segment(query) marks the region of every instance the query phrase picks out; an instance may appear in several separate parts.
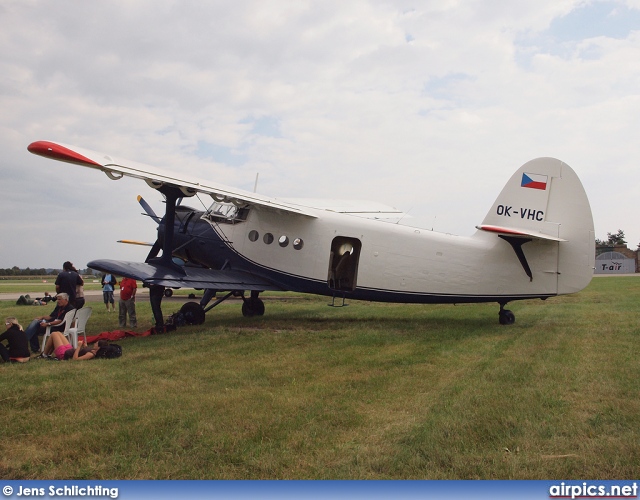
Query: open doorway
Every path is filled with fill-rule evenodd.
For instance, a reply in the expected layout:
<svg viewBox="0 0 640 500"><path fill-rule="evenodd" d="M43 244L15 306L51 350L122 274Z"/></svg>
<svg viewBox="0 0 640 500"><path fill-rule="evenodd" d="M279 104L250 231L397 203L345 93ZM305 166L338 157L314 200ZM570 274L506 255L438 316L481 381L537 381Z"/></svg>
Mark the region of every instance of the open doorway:
<svg viewBox="0 0 640 500"><path fill-rule="evenodd" d="M351 291L355 290L357 283L357 274L359 258L361 250L361 241L355 238L339 236L333 239L331 247L328 276L328 285L330 289L341 291Z"/></svg>

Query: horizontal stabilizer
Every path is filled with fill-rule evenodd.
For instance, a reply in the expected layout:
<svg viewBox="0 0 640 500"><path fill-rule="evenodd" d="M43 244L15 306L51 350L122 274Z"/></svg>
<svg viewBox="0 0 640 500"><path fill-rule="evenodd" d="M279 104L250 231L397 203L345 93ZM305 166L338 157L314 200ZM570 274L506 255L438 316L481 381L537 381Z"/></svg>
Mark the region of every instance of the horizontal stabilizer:
<svg viewBox="0 0 640 500"><path fill-rule="evenodd" d="M257 290L283 291L282 288L264 279L243 271L217 270L185 266L180 269L184 274L174 269L155 263L148 263L107 260L96 260L88 263L89 268L142 281L146 285L160 285L173 288L210 288L219 290L232 291Z"/></svg>
<svg viewBox="0 0 640 500"><path fill-rule="evenodd" d="M502 227L490 225L475 226L476 228L481 230L506 235L517 237L525 237L529 238L561 242L566 242L568 240L552 236L535 231Z"/></svg>

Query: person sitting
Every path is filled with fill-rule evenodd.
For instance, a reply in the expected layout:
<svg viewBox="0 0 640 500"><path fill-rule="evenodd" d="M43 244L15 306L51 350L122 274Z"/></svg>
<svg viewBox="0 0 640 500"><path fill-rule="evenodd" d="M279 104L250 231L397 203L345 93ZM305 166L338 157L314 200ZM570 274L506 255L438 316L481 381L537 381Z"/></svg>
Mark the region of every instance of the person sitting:
<svg viewBox="0 0 640 500"><path fill-rule="evenodd" d="M45 305L49 302L53 300L53 297L49 294L50 293L45 291L44 293L44 297L40 298L41 297L37 297L34 301L34 305Z"/></svg>
<svg viewBox="0 0 640 500"><path fill-rule="evenodd" d="M14 361L19 362L28 361L30 356L27 339L22 327L15 317L7 317L5 320L5 324L7 328L5 332L0 335L0 342L6 340L8 344L8 348L1 343L0 344L0 356L4 362Z"/></svg>
<svg viewBox="0 0 640 500"><path fill-rule="evenodd" d="M107 340L101 340L95 343L90 349L85 341L80 341L76 349L61 332L52 332L45 345L41 357L46 358L54 356L59 360L87 360L95 358L98 351L109 344Z"/></svg>
<svg viewBox="0 0 640 500"><path fill-rule="evenodd" d="M38 335L44 335L48 326L52 326L51 331L64 331L63 319L66 313L74 309L69 302L69 296L65 293L59 293L57 296L57 305L50 315L37 317L33 320L25 330L25 334L30 344L32 352L38 353L40 350Z"/></svg>

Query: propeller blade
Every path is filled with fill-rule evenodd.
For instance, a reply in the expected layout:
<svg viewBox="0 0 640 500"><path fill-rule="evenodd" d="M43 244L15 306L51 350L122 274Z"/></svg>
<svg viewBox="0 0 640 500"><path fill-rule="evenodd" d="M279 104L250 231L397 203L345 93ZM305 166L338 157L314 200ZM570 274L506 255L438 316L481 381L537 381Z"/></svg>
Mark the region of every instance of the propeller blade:
<svg viewBox="0 0 640 500"><path fill-rule="evenodd" d="M158 240L156 240L153 245L146 259L145 258L145 262L147 262L151 259L157 257L159 253L162 248L162 243Z"/></svg>
<svg viewBox="0 0 640 500"><path fill-rule="evenodd" d="M135 245L148 246L152 247L153 245L152 243L148 242L144 242L133 240L117 240L118 243L130 244Z"/></svg>
<svg viewBox="0 0 640 500"><path fill-rule="evenodd" d="M147 215L151 217L155 222L159 224L161 222L161 218L157 216L157 215L153 210L149 204L143 199L141 195L137 195L137 199L139 203Z"/></svg>

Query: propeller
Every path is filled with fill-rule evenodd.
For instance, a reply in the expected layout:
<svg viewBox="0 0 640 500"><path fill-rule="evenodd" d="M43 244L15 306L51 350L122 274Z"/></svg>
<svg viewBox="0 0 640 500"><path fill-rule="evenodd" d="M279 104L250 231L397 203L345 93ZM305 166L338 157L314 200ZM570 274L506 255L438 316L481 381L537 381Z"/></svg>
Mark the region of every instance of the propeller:
<svg viewBox="0 0 640 500"><path fill-rule="evenodd" d="M157 215L151 207L141 195L137 195L137 200L147 215L153 219L159 226L163 219ZM152 247L145 261L146 262L158 256L159 253L162 248L162 244L159 239L155 239L157 240L152 244L147 244Z"/></svg>
<svg viewBox="0 0 640 500"><path fill-rule="evenodd" d="M149 204L143 199L141 195L137 195L137 199L139 203L147 215L153 219L157 224L160 224L161 220L153 210Z"/></svg>
<svg viewBox="0 0 640 500"><path fill-rule="evenodd" d="M159 225L164 224L165 230L164 238L166 238L167 224L164 223L166 218L171 214L169 220L171 220L169 227L170 230L169 241L173 241L173 221L175 217L175 208L181 204L183 197L177 195L181 193L174 191L165 191L159 190L163 195L167 204L167 214L162 218L158 216L147 202L143 199L141 195L137 195L137 200L147 215L153 219ZM165 248L164 241L161 241L160 237L152 244L149 252L145 261L146 262L157 258L161 250L163 251L162 259L166 259L166 263L171 261L171 253ZM171 246L171 242L167 245ZM167 257L164 256L167 252Z"/></svg>
<svg viewBox="0 0 640 500"><path fill-rule="evenodd" d="M157 257L159 253L162 248L162 243L157 239L152 246L152 247L145 260L145 262L147 262L151 259Z"/></svg>
<svg viewBox="0 0 640 500"><path fill-rule="evenodd" d="M118 243L128 244L144 246L153 246L153 244L148 242L143 242L135 240L117 240Z"/></svg>

